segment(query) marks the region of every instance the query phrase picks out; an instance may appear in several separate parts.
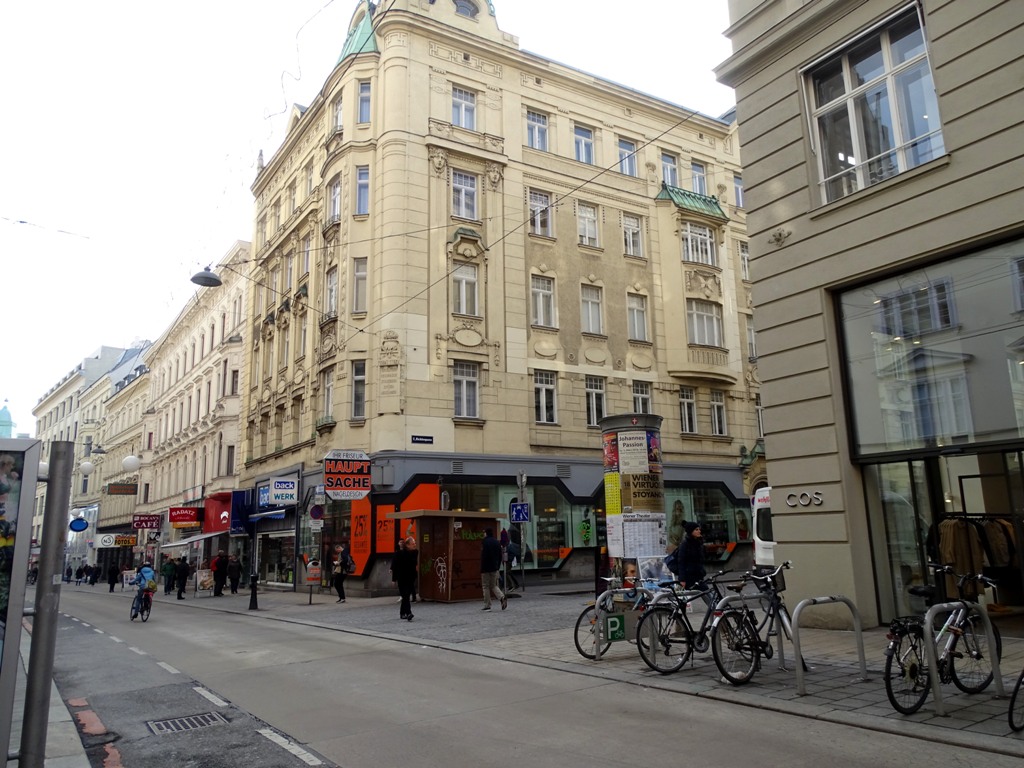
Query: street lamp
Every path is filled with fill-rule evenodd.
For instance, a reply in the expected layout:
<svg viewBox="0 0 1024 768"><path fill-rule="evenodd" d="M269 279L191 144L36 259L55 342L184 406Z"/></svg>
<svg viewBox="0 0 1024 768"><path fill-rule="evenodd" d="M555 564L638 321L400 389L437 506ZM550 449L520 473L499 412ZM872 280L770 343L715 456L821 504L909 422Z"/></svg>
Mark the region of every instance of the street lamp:
<svg viewBox="0 0 1024 768"><path fill-rule="evenodd" d="M135 473L141 468L141 460L138 456L132 455L128 455L122 460L121 464L124 471L128 473Z"/></svg>
<svg viewBox="0 0 1024 768"><path fill-rule="evenodd" d="M205 269L192 276L191 281L195 284L205 287L218 287L222 285L222 281L220 277L210 269L208 265Z"/></svg>

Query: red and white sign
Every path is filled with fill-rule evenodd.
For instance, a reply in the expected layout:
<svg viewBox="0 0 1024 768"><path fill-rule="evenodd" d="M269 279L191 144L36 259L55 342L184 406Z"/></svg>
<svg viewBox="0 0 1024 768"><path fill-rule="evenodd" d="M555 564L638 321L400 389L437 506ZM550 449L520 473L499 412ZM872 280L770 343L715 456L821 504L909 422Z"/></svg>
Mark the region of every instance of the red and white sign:
<svg viewBox="0 0 1024 768"><path fill-rule="evenodd" d="M201 510L195 507L169 507L168 518L172 528L193 528L200 525L198 512Z"/></svg>
<svg viewBox="0 0 1024 768"><path fill-rule="evenodd" d="M371 461L367 454L361 451L332 450L324 457L324 486L327 495L333 500L361 499L367 496L371 489Z"/></svg>
<svg viewBox="0 0 1024 768"><path fill-rule="evenodd" d="M133 514L132 525L133 529L148 529L159 530L162 526L162 515Z"/></svg>

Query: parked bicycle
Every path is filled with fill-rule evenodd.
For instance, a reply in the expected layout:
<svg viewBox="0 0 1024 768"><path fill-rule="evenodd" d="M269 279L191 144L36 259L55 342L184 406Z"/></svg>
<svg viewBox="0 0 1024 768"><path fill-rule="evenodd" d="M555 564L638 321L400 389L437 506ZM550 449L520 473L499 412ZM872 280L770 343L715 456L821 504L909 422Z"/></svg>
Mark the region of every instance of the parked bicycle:
<svg viewBox="0 0 1024 768"><path fill-rule="evenodd" d="M614 605L616 599L624 600L632 604L628 607L629 611L645 611L662 590L656 582L633 579L630 585L622 586L622 580L616 577L601 577L604 581L608 582L609 588L583 610L576 621L574 639L576 648L581 655L588 659L595 659L607 652L612 642L604 638L599 652L597 647L600 627L598 625L598 609L607 614L615 612Z"/></svg>
<svg viewBox="0 0 1024 768"><path fill-rule="evenodd" d="M1008 713L1009 724L1012 730L1019 732L1024 729L1024 692L1022 692L1022 686L1024 686L1024 669L1019 676L1011 698Z"/></svg>
<svg viewBox="0 0 1024 768"><path fill-rule="evenodd" d="M782 596L785 586L781 571L791 567L791 561L786 561L770 572L763 575L746 572L741 582L728 585L728 589L740 594L747 583L753 582L759 590L759 596L749 596L738 605L728 605L714 612L714 620L711 630L711 643L714 660L722 676L733 685L748 684L760 666L761 657L769 659L775 654L771 643L781 630L790 640L792 622ZM759 623L755 613L748 603L755 599L765 616Z"/></svg>
<svg viewBox="0 0 1024 768"><path fill-rule="evenodd" d="M143 622L146 622L150 616L153 602L153 591L148 589L144 589L133 598L130 616L130 620L134 621L136 617L140 617Z"/></svg>
<svg viewBox="0 0 1024 768"><path fill-rule="evenodd" d="M964 597L965 585L973 580L987 587L996 583L982 574L956 574L951 566L928 563L929 567L937 574L950 575L956 579L959 606L942 619L943 624L927 629L922 616L899 617L891 622L885 656L884 682L888 699L896 711L908 715L917 712L926 700L931 685L924 642L934 642L937 659L937 671L941 684L952 682L964 693L980 693L993 681L993 674L988 640L978 604ZM909 593L932 600L935 589L930 585L909 587ZM994 624L992 629L996 647L997 658L1001 658L1001 635Z"/></svg>
<svg viewBox="0 0 1024 768"><path fill-rule="evenodd" d="M706 652L710 646L710 632L715 606L723 596L717 580L731 571L723 570L706 579L691 590L677 591L678 582L663 582L659 586L668 588L665 597L649 607L640 618L637 627L637 643L640 656L650 668L662 674L667 674L680 670L694 654ZM701 601L707 605L699 627L695 630L689 618L689 605Z"/></svg>

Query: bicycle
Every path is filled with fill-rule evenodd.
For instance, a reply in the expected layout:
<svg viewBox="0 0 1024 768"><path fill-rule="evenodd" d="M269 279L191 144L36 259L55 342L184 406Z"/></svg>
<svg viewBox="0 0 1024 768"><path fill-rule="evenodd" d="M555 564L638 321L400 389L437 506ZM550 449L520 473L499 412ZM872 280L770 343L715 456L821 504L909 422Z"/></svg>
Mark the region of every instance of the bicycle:
<svg viewBox="0 0 1024 768"><path fill-rule="evenodd" d="M988 642L978 604L964 597L964 586L970 581L976 581L986 586L993 586L995 582L981 574L956 574L951 566L928 563L929 567L937 574L948 574L956 579L959 606L948 614L941 625L926 632L923 616L898 617L891 622L885 654L884 681L887 696L895 711L908 715L919 711L932 688L924 642L934 642L937 653L937 671L941 684L952 682L958 689L969 694L982 692L994 679L989 653ZM931 599L935 593L931 584L909 587L910 594ZM1001 658L1001 636L994 624L992 628L997 658Z"/></svg>
<svg viewBox="0 0 1024 768"><path fill-rule="evenodd" d="M138 591L132 602L130 616L130 620L134 621L136 617L140 617L143 622L146 622L150 616L153 602L153 591L146 589L141 592L141 596Z"/></svg>
<svg viewBox="0 0 1024 768"><path fill-rule="evenodd" d="M1009 725L1013 731L1018 732L1024 729L1024 693L1022 693L1022 686L1024 686L1024 670L1022 670L1011 697L1008 712Z"/></svg>
<svg viewBox="0 0 1024 768"><path fill-rule="evenodd" d="M645 610L651 604L660 590L654 582L635 580L632 586L626 587L613 586L621 583L621 579L614 577L600 577L609 584L609 589L604 592L593 602L586 606L577 619L575 625L574 643L578 652L585 658L593 660L606 653L612 642L605 639L599 652L597 648L599 632L598 619L598 607L606 614L613 612L615 597L619 596L633 601L630 611Z"/></svg>
<svg viewBox="0 0 1024 768"><path fill-rule="evenodd" d="M710 631L715 605L723 597L717 581L729 570L723 570L695 585L695 589L679 592L674 588L679 582L663 582L659 586L669 588L664 599L648 607L639 620L637 627L637 643L640 656L650 668L662 674L669 674L682 668L695 652L700 653L706 652L710 645ZM698 630L695 630L688 615L688 605L701 599L708 605Z"/></svg>
<svg viewBox="0 0 1024 768"><path fill-rule="evenodd" d="M781 628L790 639L792 622L782 597L785 586L781 571L792 566L791 561L785 561L769 573L762 575L746 572L740 583L727 585L729 589L740 595L747 582L754 582L759 591L758 599L765 616L759 624L745 597L740 607L727 606L715 610L711 633L712 652L717 668L727 681L737 686L749 683L760 666L761 657L771 659L774 652L770 639L777 636Z"/></svg>

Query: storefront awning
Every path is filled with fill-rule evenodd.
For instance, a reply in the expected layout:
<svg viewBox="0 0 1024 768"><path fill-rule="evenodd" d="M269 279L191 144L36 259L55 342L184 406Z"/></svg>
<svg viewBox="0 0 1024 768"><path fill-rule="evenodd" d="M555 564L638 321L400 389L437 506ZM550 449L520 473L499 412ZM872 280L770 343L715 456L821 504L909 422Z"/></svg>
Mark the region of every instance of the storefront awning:
<svg viewBox="0 0 1024 768"><path fill-rule="evenodd" d="M216 532L200 534L168 544L161 545L161 548L169 548L186 546L197 541L204 540L213 537L227 534L227 531L220 531Z"/></svg>

